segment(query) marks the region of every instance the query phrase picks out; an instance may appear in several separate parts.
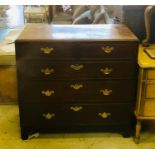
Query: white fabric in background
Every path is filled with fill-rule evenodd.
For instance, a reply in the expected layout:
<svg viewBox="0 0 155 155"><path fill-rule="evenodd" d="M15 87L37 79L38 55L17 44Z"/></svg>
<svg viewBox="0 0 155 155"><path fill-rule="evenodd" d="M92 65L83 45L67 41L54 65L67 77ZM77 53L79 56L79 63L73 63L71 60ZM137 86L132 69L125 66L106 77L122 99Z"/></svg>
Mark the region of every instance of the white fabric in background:
<svg viewBox="0 0 155 155"><path fill-rule="evenodd" d="M4 39L1 43L0 41L0 55L14 55L15 53L15 44L14 43L15 41L22 31L24 27L23 27L19 29L14 29L11 31L9 33Z"/></svg>
<svg viewBox="0 0 155 155"><path fill-rule="evenodd" d="M5 42L6 40L6 43L10 43L8 44L13 43L14 43L17 38L20 34L22 32L23 28L19 28L21 29L14 29L11 31L9 33L4 39Z"/></svg>

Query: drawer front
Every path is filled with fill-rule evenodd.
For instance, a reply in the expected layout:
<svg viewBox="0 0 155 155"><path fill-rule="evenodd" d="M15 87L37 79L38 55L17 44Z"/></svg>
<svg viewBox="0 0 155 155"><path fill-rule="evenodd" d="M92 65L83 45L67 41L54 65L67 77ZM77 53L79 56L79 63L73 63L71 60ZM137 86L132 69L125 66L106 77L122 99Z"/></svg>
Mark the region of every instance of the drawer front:
<svg viewBox="0 0 155 155"><path fill-rule="evenodd" d="M89 59L93 60L98 59L96 60L109 59L129 59L134 58L136 61L137 55L137 43L87 43L68 43L60 42L54 43L50 42L44 43L46 42L22 42L24 43L20 43L16 44L16 54L18 59L22 58L21 57L25 59L34 57L35 58L39 57L40 58L45 58L59 60L73 59L74 60L78 59L83 60L89 60Z"/></svg>
<svg viewBox="0 0 155 155"><path fill-rule="evenodd" d="M27 103L43 101L41 102L50 102L55 100L60 101L79 101L83 100L90 101L94 100L109 101L133 101L135 98L135 82L131 80L108 80L102 81L98 80L98 81L89 80L87 81L46 81L26 82L22 82L20 85L19 96L21 100L22 101L26 101Z"/></svg>
<svg viewBox="0 0 155 155"><path fill-rule="evenodd" d="M54 62L43 60L45 61L41 60L35 61L37 60L30 60L32 61L27 61L22 64L21 64L19 72L20 72L21 76L22 77L26 76L31 78L31 77L39 79L39 78L54 79L77 79L81 78L85 79L92 78L92 79L99 78L103 79L122 78L135 78L135 77L137 70L137 64L127 61L118 61L98 62L83 62L79 61L69 62Z"/></svg>
<svg viewBox="0 0 155 155"><path fill-rule="evenodd" d="M141 110L141 111L140 115L144 116L153 117L154 116L155 118L155 99L150 99L152 100L145 100L144 103L145 101L144 106Z"/></svg>
<svg viewBox="0 0 155 155"><path fill-rule="evenodd" d="M20 106L20 110L21 122L22 125L47 127L48 125L48 129L52 128L52 125L56 125L60 126L67 125L102 125L119 124L124 123L129 120L131 113L132 108L130 104L118 104L120 105L112 104L103 105L99 104L91 105L87 104L69 105L58 105L54 104L50 106L46 104L33 104L31 105L24 105Z"/></svg>
<svg viewBox="0 0 155 155"><path fill-rule="evenodd" d="M149 83L147 84L146 85L146 98L155 98L155 83Z"/></svg>
<svg viewBox="0 0 155 155"><path fill-rule="evenodd" d="M85 58L98 59L135 59L136 61L137 57L137 43L133 44L129 43L107 43L99 44L93 43L95 44L81 44L81 46L80 46L83 50L82 52L82 49L80 53L81 59Z"/></svg>
<svg viewBox="0 0 155 155"><path fill-rule="evenodd" d="M151 80L155 80L155 69L148 69L147 72L147 79Z"/></svg>

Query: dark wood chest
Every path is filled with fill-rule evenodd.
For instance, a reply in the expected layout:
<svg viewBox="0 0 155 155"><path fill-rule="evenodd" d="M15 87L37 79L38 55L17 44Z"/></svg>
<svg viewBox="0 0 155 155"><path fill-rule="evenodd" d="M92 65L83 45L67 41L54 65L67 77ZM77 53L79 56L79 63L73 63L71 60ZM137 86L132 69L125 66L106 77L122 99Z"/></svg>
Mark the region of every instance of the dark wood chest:
<svg viewBox="0 0 155 155"><path fill-rule="evenodd" d="M135 101L136 92L137 70L137 56L138 40L126 26L122 25L53 25L28 24L25 28L23 32L16 41L16 55L17 67L18 89L19 110L20 114L21 135L22 139L27 139L30 134L34 132L63 132L104 130L104 128L110 130L119 128L125 136L129 133L131 122L131 118Z"/></svg>

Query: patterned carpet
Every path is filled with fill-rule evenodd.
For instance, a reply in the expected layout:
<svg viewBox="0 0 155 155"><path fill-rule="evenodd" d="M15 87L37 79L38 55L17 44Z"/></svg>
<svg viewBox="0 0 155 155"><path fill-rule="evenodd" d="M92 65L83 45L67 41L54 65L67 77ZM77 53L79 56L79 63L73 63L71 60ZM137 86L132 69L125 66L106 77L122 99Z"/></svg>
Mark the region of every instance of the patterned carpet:
<svg viewBox="0 0 155 155"><path fill-rule="evenodd" d="M155 130L154 126L151 126L147 125L147 129L145 126L145 130L142 131L140 144L135 144L133 140L133 137L127 138L123 138L120 134L114 133L86 133L64 134L47 134L49 135L42 134L37 138L32 139L24 141L20 139L20 130L19 123L18 106L16 105L0 105L0 148L34 148L32 149L40 148L45 149L43 148L72 149L77 148L77 149L81 148L82 149L94 148L95 149L100 148L105 149L126 149L126 148L130 149L151 148L155 148Z"/></svg>

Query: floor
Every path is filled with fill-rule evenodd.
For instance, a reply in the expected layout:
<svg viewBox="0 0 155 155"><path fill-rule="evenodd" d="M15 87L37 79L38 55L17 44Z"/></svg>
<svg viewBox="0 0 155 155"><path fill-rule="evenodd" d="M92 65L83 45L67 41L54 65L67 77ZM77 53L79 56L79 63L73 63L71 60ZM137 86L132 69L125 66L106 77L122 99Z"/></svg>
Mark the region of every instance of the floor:
<svg viewBox="0 0 155 155"><path fill-rule="evenodd" d="M37 138L30 139L25 141L21 140L20 136L19 115L18 110L18 106L16 105L0 105L0 148L31 148L35 149L36 148L41 148L66 149L77 148L77 149L81 148L81 149L85 148L86 149L91 148L98 149L103 148L110 149L121 149L123 148L134 149L147 148L145 149L151 148L155 148L155 128L154 126L144 125L144 128L141 135L141 141L139 144L135 144L133 140L133 137L127 138L123 138L121 134L115 133L86 133L64 134L42 134Z"/></svg>

